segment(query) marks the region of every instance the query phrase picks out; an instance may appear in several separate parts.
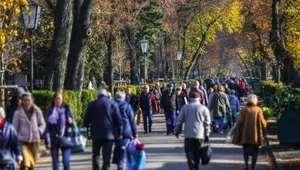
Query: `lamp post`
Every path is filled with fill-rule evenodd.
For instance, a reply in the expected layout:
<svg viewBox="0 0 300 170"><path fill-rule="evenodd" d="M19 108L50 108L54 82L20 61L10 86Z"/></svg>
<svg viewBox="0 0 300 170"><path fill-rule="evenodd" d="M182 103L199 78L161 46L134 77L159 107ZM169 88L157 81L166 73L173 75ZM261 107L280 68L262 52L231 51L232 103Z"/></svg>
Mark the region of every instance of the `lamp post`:
<svg viewBox="0 0 300 170"><path fill-rule="evenodd" d="M178 67L177 65L178 69L178 80L182 79L181 78L181 76L180 72L181 74L180 70L181 72L180 67L180 62L182 58L182 52L181 51L177 52L177 56L176 54L177 58L177 63Z"/></svg>
<svg viewBox="0 0 300 170"><path fill-rule="evenodd" d="M148 51L149 45L149 41L145 39L144 39L140 41L141 45L142 52L144 56L144 81L145 85L147 81L147 75L146 60L146 54Z"/></svg>
<svg viewBox="0 0 300 170"><path fill-rule="evenodd" d="M31 30L36 30L38 26L38 21L40 17L41 11L41 6L40 6L36 4L31 4L29 7L29 9L27 9L24 7L22 8L23 12L23 16L25 28L29 30L30 30L30 34L31 34L32 31ZM30 89L31 93L33 93L33 44L32 35L30 35Z"/></svg>

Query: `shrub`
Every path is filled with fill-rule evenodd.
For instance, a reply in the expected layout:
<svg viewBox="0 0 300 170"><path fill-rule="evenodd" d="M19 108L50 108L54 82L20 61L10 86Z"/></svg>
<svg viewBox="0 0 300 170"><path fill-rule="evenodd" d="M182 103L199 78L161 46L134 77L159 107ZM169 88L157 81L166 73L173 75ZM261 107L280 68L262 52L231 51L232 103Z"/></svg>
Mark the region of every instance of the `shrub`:
<svg viewBox="0 0 300 170"><path fill-rule="evenodd" d="M79 127L80 125L81 127L84 114L83 107L81 100L80 95L78 91L66 90L63 91L63 96L66 103L68 103L72 110L74 114L75 119L78 125Z"/></svg>
<svg viewBox="0 0 300 170"><path fill-rule="evenodd" d="M274 109L266 107L262 107L263 114L265 119L267 120L273 117L275 117L276 114L275 113Z"/></svg>
<svg viewBox="0 0 300 170"><path fill-rule="evenodd" d="M82 112L85 113L87 107L90 102L96 100L97 98L97 94L99 93L95 90L83 90L81 96L82 108Z"/></svg>
<svg viewBox="0 0 300 170"><path fill-rule="evenodd" d="M51 103L52 95L53 97L54 93L53 91L43 90L35 90L34 92L33 90L33 95L35 103L38 107L40 107L44 114L44 116L46 112L49 107L50 107Z"/></svg>

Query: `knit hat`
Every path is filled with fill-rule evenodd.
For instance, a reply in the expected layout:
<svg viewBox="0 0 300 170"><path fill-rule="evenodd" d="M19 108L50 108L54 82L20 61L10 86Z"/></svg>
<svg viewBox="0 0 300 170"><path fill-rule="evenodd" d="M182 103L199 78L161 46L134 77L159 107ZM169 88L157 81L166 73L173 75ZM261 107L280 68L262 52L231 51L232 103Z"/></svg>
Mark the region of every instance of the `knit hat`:
<svg viewBox="0 0 300 170"><path fill-rule="evenodd" d="M20 99L25 92L23 88L22 87L18 87L18 88L12 91L9 95L9 97L20 97Z"/></svg>

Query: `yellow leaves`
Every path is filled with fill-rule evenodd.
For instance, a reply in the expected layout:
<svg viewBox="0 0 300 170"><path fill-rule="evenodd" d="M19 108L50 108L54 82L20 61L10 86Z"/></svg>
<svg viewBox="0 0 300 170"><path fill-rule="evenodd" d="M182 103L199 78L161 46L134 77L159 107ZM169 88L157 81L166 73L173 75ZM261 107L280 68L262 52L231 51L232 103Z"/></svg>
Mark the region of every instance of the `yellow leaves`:
<svg viewBox="0 0 300 170"><path fill-rule="evenodd" d="M223 22L225 23L229 33L238 32L240 32L243 27L245 18L241 15L242 6L239 1L235 1L231 3L230 3L225 15L224 14Z"/></svg>
<svg viewBox="0 0 300 170"><path fill-rule="evenodd" d="M24 41L27 45L29 42L30 41L26 38L25 37Z"/></svg>
<svg viewBox="0 0 300 170"><path fill-rule="evenodd" d="M15 9L15 14L18 15L21 13L21 10L19 6L16 6Z"/></svg>

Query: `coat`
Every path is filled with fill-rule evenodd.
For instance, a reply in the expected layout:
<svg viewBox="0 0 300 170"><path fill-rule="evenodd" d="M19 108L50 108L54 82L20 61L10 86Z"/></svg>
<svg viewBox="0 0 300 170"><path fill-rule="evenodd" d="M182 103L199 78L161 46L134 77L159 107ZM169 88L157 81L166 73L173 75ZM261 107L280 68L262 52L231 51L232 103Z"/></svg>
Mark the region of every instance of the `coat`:
<svg viewBox="0 0 300 170"><path fill-rule="evenodd" d="M124 101L120 100L116 100L116 104L119 106L119 110L122 117L123 122L122 127L123 125L123 132L122 134L123 138L131 138L131 137L136 135L137 133L137 129L135 121L134 113L130 105Z"/></svg>
<svg viewBox="0 0 300 170"><path fill-rule="evenodd" d="M262 110L257 106L253 104L249 103L248 103L246 107L243 108L240 112L239 119L238 117L237 127L241 129L242 133L241 134L241 140L240 144L245 145L243 144L247 144L262 145L263 133L263 128L265 128L267 124L265 119L264 119Z"/></svg>
<svg viewBox="0 0 300 170"><path fill-rule="evenodd" d="M202 105L206 106L206 104L204 94L202 90L201 90L197 87L192 87L189 93L189 95L192 93L198 93L200 96L200 102Z"/></svg>
<svg viewBox="0 0 300 170"><path fill-rule="evenodd" d="M6 121L2 128L2 132L1 139L2 137L0 144L0 150L10 150L12 154L12 156L15 155L17 160L21 160L23 159L22 155L19 141L17 135L16 131L13 125Z"/></svg>
<svg viewBox="0 0 300 170"><path fill-rule="evenodd" d="M116 136L121 136L123 131L122 128L122 118L120 114L119 109L115 102L106 97L101 95L98 99L89 103L85 113L83 123L83 127L85 127L91 131L91 139L94 140L114 140Z"/></svg>
<svg viewBox="0 0 300 170"><path fill-rule="evenodd" d="M30 119L30 121L24 111L23 107L19 107L15 112L12 124L15 128L19 139L22 142L26 142L31 143L40 141L40 135L44 133L46 126L42 112L40 108L35 105L33 107L33 113Z"/></svg>
<svg viewBox="0 0 300 170"><path fill-rule="evenodd" d="M53 107L50 107L46 113L46 122L45 139L45 144L51 144L51 147L55 147L58 142L58 140L57 136L61 127L60 126L59 119L57 123L58 124L53 124L49 123L49 117L52 113L53 111ZM70 117L71 117L74 122L75 120L74 115L69 107L66 104L65 109L66 122L64 134L63 136L71 136L73 135L72 130L70 133L70 128L72 128L73 124L69 124L67 118Z"/></svg>
<svg viewBox="0 0 300 170"><path fill-rule="evenodd" d="M173 92L169 92L167 89L163 94L161 98L161 103L160 101L161 108L165 110L165 111L172 110L176 110L176 94Z"/></svg>
<svg viewBox="0 0 300 170"><path fill-rule="evenodd" d="M213 113L213 116L216 117L220 117L225 116L226 112L226 108L227 109L230 111L231 111L228 98L226 94L223 92L216 92L212 94L212 100L210 104L209 105L209 111L210 109Z"/></svg>

